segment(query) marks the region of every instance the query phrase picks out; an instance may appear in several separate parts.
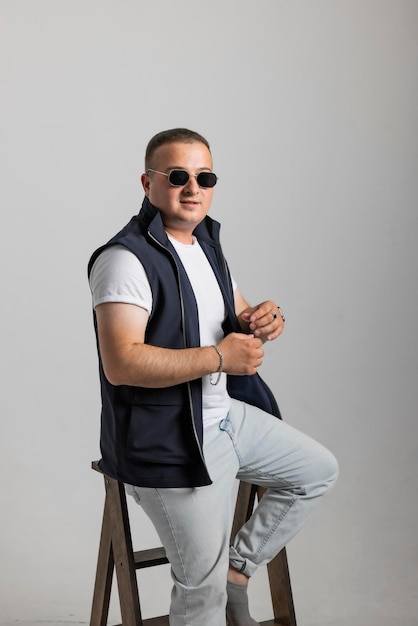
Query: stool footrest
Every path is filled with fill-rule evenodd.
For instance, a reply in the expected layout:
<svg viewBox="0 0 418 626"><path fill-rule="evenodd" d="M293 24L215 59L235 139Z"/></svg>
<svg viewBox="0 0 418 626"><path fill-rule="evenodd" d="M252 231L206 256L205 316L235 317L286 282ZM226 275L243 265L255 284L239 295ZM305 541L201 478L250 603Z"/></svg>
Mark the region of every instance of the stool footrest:
<svg viewBox="0 0 418 626"><path fill-rule="evenodd" d="M145 626L169 626L169 617L167 616L162 616L158 617L150 618L142 620L142 625ZM123 626L123 624L119 624L116 626Z"/></svg>
<svg viewBox="0 0 418 626"><path fill-rule="evenodd" d="M155 548L138 551L134 551L134 559L135 569L141 569L154 566L165 564L169 562L166 556L165 548L160 547L159 548Z"/></svg>

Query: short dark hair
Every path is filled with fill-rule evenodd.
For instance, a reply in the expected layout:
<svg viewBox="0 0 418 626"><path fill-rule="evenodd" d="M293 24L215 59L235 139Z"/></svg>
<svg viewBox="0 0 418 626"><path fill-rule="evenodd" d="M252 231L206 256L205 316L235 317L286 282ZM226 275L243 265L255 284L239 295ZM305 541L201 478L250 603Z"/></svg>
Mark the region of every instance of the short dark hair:
<svg viewBox="0 0 418 626"><path fill-rule="evenodd" d="M165 144L180 142L181 143L192 143L196 142L204 144L210 152L210 146L208 141L200 134L194 131L184 128L175 128L160 132L151 138L147 146L145 156L145 171L147 171L151 166L152 157L157 149L161 146Z"/></svg>

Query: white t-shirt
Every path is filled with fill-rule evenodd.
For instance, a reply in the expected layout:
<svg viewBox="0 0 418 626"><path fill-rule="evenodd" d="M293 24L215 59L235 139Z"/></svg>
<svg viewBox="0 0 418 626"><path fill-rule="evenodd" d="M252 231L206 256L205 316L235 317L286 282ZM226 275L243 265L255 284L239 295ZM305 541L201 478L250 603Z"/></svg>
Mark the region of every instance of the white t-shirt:
<svg viewBox="0 0 418 626"><path fill-rule="evenodd" d="M105 249L95 261L90 276L90 286L92 293L94 307L106 302L121 302L140 306L150 313L152 309L152 292L144 269L138 258L124 246L116 245ZM217 280L209 263L197 240L190 245L185 245L170 237L170 240L179 256L191 283L197 303L199 320L201 346L216 344L223 338L222 326L225 315L224 301ZM222 420L229 412L230 400L226 387L226 376L223 372L218 385L211 385L209 375L202 378L203 423L205 427ZM234 291L237 286L233 280Z"/></svg>

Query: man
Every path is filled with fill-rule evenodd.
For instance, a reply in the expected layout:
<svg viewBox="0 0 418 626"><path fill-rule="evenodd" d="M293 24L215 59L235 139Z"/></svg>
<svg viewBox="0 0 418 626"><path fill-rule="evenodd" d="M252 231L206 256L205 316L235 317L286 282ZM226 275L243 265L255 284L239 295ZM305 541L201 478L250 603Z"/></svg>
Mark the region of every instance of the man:
<svg viewBox="0 0 418 626"><path fill-rule="evenodd" d="M312 510L337 479L337 464L332 454L316 442L281 421L275 398L256 372L263 361L263 342L275 340L284 330L284 318L279 307L271 299L250 307L231 277L219 243L219 224L208 216L217 178L212 169L212 157L207 139L188 129L174 129L157 134L148 144L142 183L146 195L141 210L116 236L94 253L88 265L98 343L103 409L101 427L102 471L126 483L127 489L151 519L166 550L174 582L170 612L170 626L225 626L225 608L232 626L256 626L248 611L247 582L258 566L269 562L301 527ZM229 545L231 522L231 493L236 477L268 488L249 521L237 534L233 547Z"/></svg>

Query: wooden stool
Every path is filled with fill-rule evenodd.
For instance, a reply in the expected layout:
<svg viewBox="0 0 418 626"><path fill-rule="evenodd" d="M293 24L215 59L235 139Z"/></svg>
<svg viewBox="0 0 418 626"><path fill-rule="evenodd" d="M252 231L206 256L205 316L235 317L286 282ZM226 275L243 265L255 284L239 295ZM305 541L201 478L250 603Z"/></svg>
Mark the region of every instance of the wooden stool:
<svg viewBox="0 0 418 626"><path fill-rule="evenodd" d="M168 563L164 548L161 547L134 552L132 542L124 484L104 474L106 494L91 615L90 626L107 626L111 590L114 569L116 573L122 622L121 626L169 626L168 615L142 620L141 613L138 586L135 570ZM261 622L262 626L296 626L296 622L286 552L284 548L268 566L269 582L273 608L274 619ZM233 524L232 537L249 517L253 511L256 495L259 500L263 493L262 489L240 481ZM92 468L102 474L97 462L92 462Z"/></svg>

